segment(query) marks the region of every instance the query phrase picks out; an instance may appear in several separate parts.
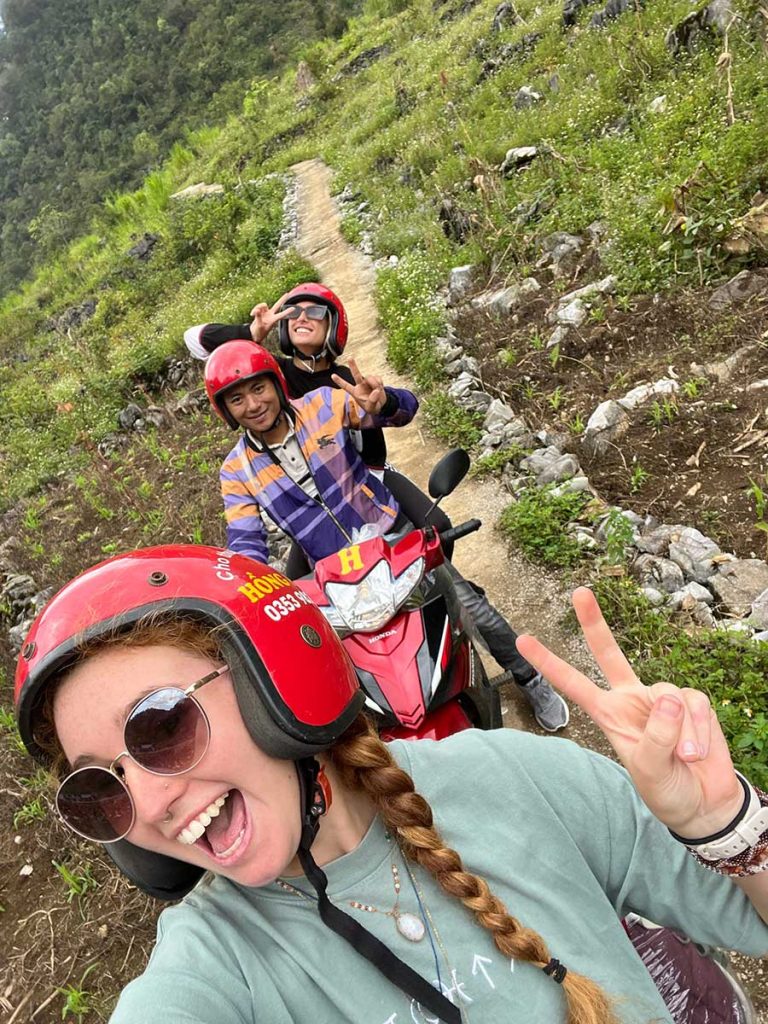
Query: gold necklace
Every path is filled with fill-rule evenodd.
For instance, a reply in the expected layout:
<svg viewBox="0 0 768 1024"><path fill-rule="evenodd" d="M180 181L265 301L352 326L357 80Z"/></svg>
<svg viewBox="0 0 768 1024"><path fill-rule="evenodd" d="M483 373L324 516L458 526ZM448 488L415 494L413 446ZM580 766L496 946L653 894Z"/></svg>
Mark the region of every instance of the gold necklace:
<svg viewBox="0 0 768 1024"><path fill-rule="evenodd" d="M423 940L426 933L426 927L423 921L416 915L400 909L400 901L401 883L399 871L396 864L392 860L391 869L396 898L393 907L388 910L383 910L372 905L355 900L347 901L349 906L356 910L371 913L379 913L393 919L398 933L407 940L415 943ZM275 883L283 890L294 894L312 902L317 902L316 898L287 882L278 878Z"/></svg>

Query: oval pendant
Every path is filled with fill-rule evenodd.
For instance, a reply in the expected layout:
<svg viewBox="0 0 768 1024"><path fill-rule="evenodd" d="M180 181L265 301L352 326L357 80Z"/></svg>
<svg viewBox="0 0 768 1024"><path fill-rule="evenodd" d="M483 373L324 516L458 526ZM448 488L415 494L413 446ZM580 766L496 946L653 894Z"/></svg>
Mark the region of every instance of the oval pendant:
<svg viewBox="0 0 768 1024"><path fill-rule="evenodd" d="M419 942L425 937L425 928L424 924L419 918L412 914L408 913L399 913L396 918L396 926L399 933L410 942Z"/></svg>

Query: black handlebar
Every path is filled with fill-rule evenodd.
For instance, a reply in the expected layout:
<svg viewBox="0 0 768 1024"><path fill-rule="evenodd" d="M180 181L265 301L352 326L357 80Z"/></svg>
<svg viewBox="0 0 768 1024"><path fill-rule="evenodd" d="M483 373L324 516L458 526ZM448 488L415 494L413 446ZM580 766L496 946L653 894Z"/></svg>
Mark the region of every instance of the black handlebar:
<svg viewBox="0 0 768 1024"><path fill-rule="evenodd" d="M456 540L476 531L481 527L482 523L479 519L471 519L459 525L440 532L439 534L443 548L447 544L451 544Z"/></svg>

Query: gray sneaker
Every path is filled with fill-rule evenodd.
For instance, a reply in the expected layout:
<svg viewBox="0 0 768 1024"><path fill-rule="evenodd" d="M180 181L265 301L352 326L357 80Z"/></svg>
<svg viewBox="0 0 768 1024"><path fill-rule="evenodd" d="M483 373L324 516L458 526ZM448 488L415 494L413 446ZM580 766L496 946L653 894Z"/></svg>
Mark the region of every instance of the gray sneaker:
<svg viewBox="0 0 768 1024"><path fill-rule="evenodd" d="M569 721L570 714L568 706L564 699L557 693L541 673L537 673L531 681L525 685L520 685L519 689L531 706L536 720L540 727L549 732L554 732L566 727Z"/></svg>

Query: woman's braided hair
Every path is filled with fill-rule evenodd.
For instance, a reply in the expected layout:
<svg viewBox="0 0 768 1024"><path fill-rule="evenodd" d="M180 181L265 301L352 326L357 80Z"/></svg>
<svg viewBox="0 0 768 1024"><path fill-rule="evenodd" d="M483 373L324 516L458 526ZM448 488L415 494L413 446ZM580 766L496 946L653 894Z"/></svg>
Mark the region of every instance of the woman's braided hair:
<svg viewBox="0 0 768 1024"><path fill-rule="evenodd" d="M460 855L454 850L446 846L433 822L433 811L426 799L416 792L411 777L398 765L366 716L362 714L328 752L333 766L344 784L352 790L363 791L373 802L384 824L397 838L404 855L430 873L446 893L461 900L464 905L475 914L477 921L490 932L497 947L504 956L528 962L544 970L552 959L546 945L539 934L523 925L510 914L500 899L491 892L485 880L465 870ZM593 981L569 970L562 984L567 1001L567 1024L620 1024L607 994Z"/></svg>

